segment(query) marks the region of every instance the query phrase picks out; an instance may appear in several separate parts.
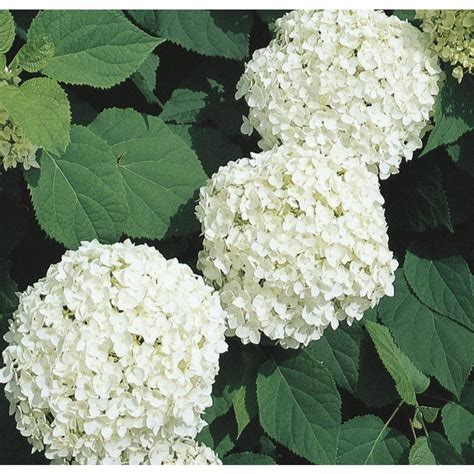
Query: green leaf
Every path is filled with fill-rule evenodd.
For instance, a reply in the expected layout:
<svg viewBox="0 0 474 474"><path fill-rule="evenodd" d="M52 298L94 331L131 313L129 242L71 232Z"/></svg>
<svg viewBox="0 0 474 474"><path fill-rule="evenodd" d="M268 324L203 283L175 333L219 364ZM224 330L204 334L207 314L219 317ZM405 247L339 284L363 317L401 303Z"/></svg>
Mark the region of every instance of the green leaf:
<svg viewBox="0 0 474 474"><path fill-rule="evenodd" d="M132 76L133 81L149 103L154 104L159 102L154 93L156 86L156 76L159 63L159 57L154 54L150 54L148 57L139 68Z"/></svg>
<svg viewBox="0 0 474 474"><path fill-rule="evenodd" d="M425 436L420 436L415 442L412 446L410 450L409 457L409 465L435 465L436 461L434 456L429 447L428 440Z"/></svg>
<svg viewBox="0 0 474 474"><path fill-rule="evenodd" d="M244 386L240 387L233 401L234 412L237 424L237 438L241 435L244 430L249 424L252 419L257 415L258 409L256 395L256 386L254 381L254 387L248 387Z"/></svg>
<svg viewBox="0 0 474 474"><path fill-rule="evenodd" d="M341 402L334 381L328 371L315 362L303 357L297 357L278 363L274 360L268 361L261 366L257 379L257 394L261 426L270 436L297 454L316 464L334 464L336 456L336 450L340 419Z"/></svg>
<svg viewBox="0 0 474 474"><path fill-rule="evenodd" d="M3 317L9 317L16 309L18 305L18 298L16 295L17 287L15 282L11 279L9 271L10 263L6 260L0 257L0 319Z"/></svg>
<svg viewBox="0 0 474 474"><path fill-rule="evenodd" d="M459 454L470 464L474 462L474 415L463 407L458 404L453 402L448 402L443 408L441 412L443 425L444 429L449 441L456 451Z"/></svg>
<svg viewBox="0 0 474 474"><path fill-rule="evenodd" d="M76 248L82 240L91 240L95 238L102 242L109 243L116 241L122 234L124 222L127 216L127 207L122 181L115 158L110 148L102 139L86 128L74 126L71 131L71 141L65 153L59 156L43 151L40 160L41 172L38 180L36 170L25 173L27 179L38 221L47 234L61 242L68 248Z"/></svg>
<svg viewBox="0 0 474 474"><path fill-rule="evenodd" d="M70 124L70 113L68 97L56 81L46 78L33 78L23 83L20 87L0 86L0 103L11 115L17 124L22 128L25 135L32 143L54 153L59 153L65 150L69 142Z"/></svg>
<svg viewBox="0 0 474 474"><path fill-rule="evenodd" d="M429 379L416 368L405 354L400 351L393 339L389 329L380 324L374 322L368 321L365 325L373 341L377 351L382 361L394 380L398 391L402 399L407 403L411 405L417 405L416 394L424 392L427 388L429 384Z"/></svg>
<svg viewBox="0 0 474 474"><path fill-rule="evenodd" d="M189 124L194 122L202 110L206 105L207 94L203 92L193 91L186 89L175 89L172 94L171 98L164 104L164 108L159 117L166 122L175 122L179 124Z"/></svg>
<svg viewBox="0 0 474 474"><path fill-rule="evenodd" d="M435 128L430 132L427 143L420 156L427 154L430 151L440 146L453 143L468 131L474 129L474 80L468 74L460 84L448 73L445 82L436 99L434 121L435 119Z"/></svg>
<svg viewBox="0 0 474 474"><path fill-rule="evenodd" d="M382 299L377 308L379 316L385 325L389 327L399 347L419 369L426 374L434 376L442 385L453 393L459 395L471 368L474 355L471 332L462 326L447 318L434 312L420 302L410 290L402 270L398 269L396 273L394 297Z"/></svg>
<svg viewBox="0 0 474 474"><path fill-rule="evenodd" d="M450 211L443 186L441 171L438 165L426 160L416 160L407 165L403 173L393 177L387 184L387 220L390 228L406 231L422 232L429 229L444 227L450 231L454 232Z"/></svg>
<svg viewBox="0 0 474 474"><path fill-rule="evenodd" d="M336 331L326 331L321 339L313 342L306 348L302 350L303 355L308 357L314 361L321 364L330 371L337 385L345 389L351 393L355 393L359 374L359 364L360 348L363 337L363 330L361 326L355 325L350 327L342 324Z"/></svg>
<svg viewBox="0 0 474 474"><path fill-rule="evenodd" d="M123 81L136 71L155 47L164 40L150 36L133 25L121 12L101 10L47 10L39 13L32 23L28 32L28 41L46 37L54 47L54 56L43 69L43 73L56 80L72 84L83 84L103 88L109 88Z"/></svg>
<svg viewBox="0 0 474 474"><path fill-rule="evenodd" d="M45 67L54 55L54 46L48 41L47 37L36 36L22 46L18 53L17 60L20 67L26 71L31 73L39 71Z"/></svg>
<svg viewBox="0 0 474 474"><path fill-rule="evenodd" d="M250 31L252 27L252 17L250 13L242 12L237 14L233 11L181 10L163 10L159 11L141 10L135 10L130 12L135 20L147 30L195 52L210 56L220 56L225 58L242 60L248 56Z"/></svg>
<svg viewBox="0 0 474 474"><path fill-rule="evenodd" d="M385 426L381 419L372 415L368 415L360 417L355 417L341 425L337 453L337 464L355 464L359 465L374 464L399 464L404 461L409 445L408 439L396 430Z"/></svg>
<svg viewBox="0 0 474 474"><path fill-rule="evenodd" d="M15 25L14 20L12 16L8 10L0 10L0 55L9 51L13 43L15 36Z"/></svg>
<svg viewBox="0 0 474 474"><path fill-rule="evenodd" d="M442 435L434 431L429 433L428 440L429 447L435 458L436 464L441 465L460 465L465 464L462 458L454 449L451 445Z"/></svg>
<svg viewBox="0 0 474 474"><path fill-rule="evenodd" d="M433 423L436 419L438 415L439 411L439 408L433 407L424 406L420 406L418 407L424 419L427 423Z"/></svg>
<svg viewBox="0 0 474 474"><path fill-rule="evenodd" d="M124 182L127 200L130 210L129 216L125 224L124 231L127 235L134 237L161 238L175 231L175 220L188 203L194 207L194 195L207 178L198 159L192 150L157 117L142 115L130 109L108 109L101 113L89 127L109 144L118 160L120 172Z"/></svg>
<svg viewBox="0 0 474 474"><path fill-rule="evenodd" d="M250 452L244 452L242 453L230 454L223 459L223 464L226 465L272 465L276 464L274 460L270 457L262 454L257 454Z"/></svg>
<svg viewBox="0 0 474 474"><path fill-rule="evenodd" d="M474 295L471 283L471 275L468 265L457 252L457 251L446 244L425 246L420 244L410 247L406 255L404 266L404 273L410 286L421 301L433 310L464 325L474 331Z"/></svg>

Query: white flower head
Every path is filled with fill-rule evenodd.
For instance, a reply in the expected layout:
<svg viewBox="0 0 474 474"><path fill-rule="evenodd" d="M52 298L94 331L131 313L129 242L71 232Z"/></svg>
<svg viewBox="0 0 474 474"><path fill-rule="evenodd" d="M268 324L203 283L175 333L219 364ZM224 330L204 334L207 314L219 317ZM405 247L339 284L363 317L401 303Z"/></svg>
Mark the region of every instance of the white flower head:
<svg viewBox="0 0 474 474"><path fill-rule="evenodd" d="M350 148L359 161L367 164L384 178L397 171L402 159L411 160L414 151L422 146L421 139L427 128L439 88L438 82L440 75L437 56L429 47L429 37L410 24L378 11L295 10L277 20L276 38L265 48L256 50L237 86L236 98L245 97L250 109L248 122L244 122L243 133L249 133L254 127L262 138L258 145L265 151L277 144L305 144L317 147L328 152L336 141Z"/></svg>
<svg viewBox="0 0 474 474"><path fill-rule="evenodd" d="M397 265L388 246L387 228L377 176L352 158L342 146L334 145L330 156L311 148L283 145L269 151L230 163L220 169L200 192L200 200L196 213L201 223L204 241L198 264L206 280L219 289L222 304L228 315L228 334L238 336L245 343L258 343L262 333L286 347L294 348L319 338L327 326L337 328L340 321L345 320L350 324L363 316L364 311L373 306L385 295L393 295L394 271Z"/></svg>
<svg viewBox="0 0 474 474"><path fill-rule="evenodd" d="M204 425L201 415L211 404L211 390L218 368L219 354L226 350L224 315L217 293L188 267L175 260L167 260L155 249L146 245L135 245L128 241L107 246L94 241L84 243L75 251L67 251L59 263L51 265L46 275L22 294L5 339L9 344L3 353L5 366L0 373L0 381L6 383L5 392L16 418L18 430L31 441L34 450L44 450L47 459L72 461L82 464L113 463L148 463L150 454L157 444L175 437L194 437Z"/></svg>

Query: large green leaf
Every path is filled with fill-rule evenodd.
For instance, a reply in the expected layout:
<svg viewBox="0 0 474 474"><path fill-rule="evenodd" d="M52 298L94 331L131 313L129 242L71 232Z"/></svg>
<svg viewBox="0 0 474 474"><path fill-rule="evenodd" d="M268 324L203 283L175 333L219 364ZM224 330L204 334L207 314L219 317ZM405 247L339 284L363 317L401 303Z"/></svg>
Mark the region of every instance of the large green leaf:
<svg viewBox="0 0 474 474"><path fill-rule="evenodd" d="M186 89L175 89L171 97L164 105L164 107L159 117L164 121L175 122L179 124L190 124L195 121L199 114L206 105L207 94L203 92L194 91Z"/></svg>
<svg viewBox="0 0 474 474"><path fill-rule="evenodd" d="M408 404L413 405L417 405L416 394L424 392L427 388L429 384L429 379L416 368L409 359L396 345L388 328L380 324L368 320L365 325L373 341L377 351L382 361L396 383L396 387L402 399Z"/></svg>
<svg viewBox="0 0 474 474"><path fill-rule="evenodd" d="M430 133L427 143L421 155L424 155L430 151L440 146L453 143L464 134L474 128L474 80L468 73L460 84L449 74L448 74L441 90L436 99L435 112L434 118L435 122L435 127Z"/></svg>
<svg viewBox="0 0 474 474"><path fill-rule="evenodd" d="M353 418L341 425L337 453L337 464L399 464L405 460L409 444L408 439L396 430L385 426L381 419L372 415Z"/></svg>
<svg viewBox="0 0 474 474"><path fill-rule="evenodd" d="M115 157L107 144L93 132L83 127L74 126L71 131L71 142L63 155L57 155L44 151L40 158L41 172L38 180L36 169L26 173L37 218L41 226L46 232L69 248L76 248L82 240L91 240L95 238L106 243L115 242L121 235L128 212L122 181Z"/></svg>
<svg viewBox="0 0 474 474"><path fill-rule="evenodd" d="M165 38L186 48L204 55L213 56L220 56L232 59L243 59L248 56L250 31L252 26L252 15L245 12L238 13L230 11L187 10L135 10L130 12L134 19L147 30Z"/></svg>
<svg viewBox="0 0 474 474"><path fill-rule="evenodd" d="M268 361L261 366L257 379L257 393L261 426L270 436L297 454L316 464L335 464L337 441L339 431L341 402L334 381L329 372L318 364L304 357L296 357L279 363L274 360Z"/></svg>
<svg viewBox="0 0 474 474"><path fill-rule="evenodd" d="M19 88L11 86L0 86L0 103L11 115L17 124L22 128L25 135L33 144L55 153L64 151L69 142L70 124L70 111L68 98L63 90L56 81L48 78L33 78L23 83Z"/></svg>
<svg viewBox="0 0 474 474"><path fill-rule="evenodd" d="M417 438L415 442L412 446L410 450L409 457L409 465L432 465L436 464L436 460L433 454L430 449L427 437L423 436Z"/></svg>
<svg viewBox="0 0 474 474"><path fill-rule="evenodd" d="M123 81L135 72L152 51L163 39L150 36L133 25L121 12L101 10L47 10L39 13L32 23L28 32L28 41L46 37L54 48L54 56L43 69L43 73L59 81L74 84L84 84L103 88L107 88Z"/></svg>
<svg viewBox="0 0 474 474"><path fill-rule="evenodd" d="M12 16L8 10L0 10L0 54L8 52L12 45L15 37L15 26L14 21Z"/></svg>
<svg viewBox="0 0 474 474"><path fill-rule="evenodd" d="M225 465L271 465L276 464L274 460L270 457L262 454L257 454L250 452L245 452L241 453L231 454L224 458L223 463Z"/></svg>
<svg viewBox="0 0 474 474"><path fill-rule="evenodd" d="M303 349L302 353L316 362L321 364L330 371L337 385L342 387L351 393L355 393L359 374L359 366L360 348L364 334L361 326L355 324L350 327L342 324L336 331L326 331L320 340L312 342L307 348Z"/></svg>
<svg viewBox="0 0 474 474"><path fill-rule="evenodd" d="M466 462L470 464L474 462L474 415L469 411L457 403L451 402L445 405L441 412L443 425L448 439L458 454L462 455Z"/></svg>
<svg viewBox="0 0 474 474"><path fill-rule="evenodd" d="M108 109L101 113L89 127L109 144L118 160L119 168L125 187L130 213L123 232L133 237L161 238L175 230L174 220L179 218L179 212L191 204L193 206L195 193L206 180L206 176L195 153L157 117L142 115L130 109Z"/></svg>
<svg viewBox="0 0 474 474"><path fill-rule="evenodd" d="M351 326L341 324L337 331L326 331L321 339L313 342L306 348L301 351L303 356L307 357L322 365L331 373L337 385L343 388L356 397L362 400L366 405L379 407L387 405L392 402L398 397L393 380L388 373L377 355L373 344L367 332L363 330L362 324L355 324ZM375 311L366 311L363 322L376 315Z"/></svg>
<svg viewBox="0 0 474 474"><path fill-rule="evenodd" d="M439 245L431 249L420 245L412 246L407 253L404 266L404 273L410 286L421 301L432 309L451 319L464 325L474 331L474 295L471 283L471 275L468 265L455 250L445 245Z"/></svg>
<svg viewBox="0 0 474 474"><path fill-rule="evenodd" d="M381 299L377 309L378 313L384 324L389 327L397 343L401 349L418 368L426 374L434 376L442 385L453 393L459 395L471 368L474 355L474 348L472 342L472 332L448 318L434 312L419 301L409 288L402 270L398 269L396 273L394 297Z"/></svg>

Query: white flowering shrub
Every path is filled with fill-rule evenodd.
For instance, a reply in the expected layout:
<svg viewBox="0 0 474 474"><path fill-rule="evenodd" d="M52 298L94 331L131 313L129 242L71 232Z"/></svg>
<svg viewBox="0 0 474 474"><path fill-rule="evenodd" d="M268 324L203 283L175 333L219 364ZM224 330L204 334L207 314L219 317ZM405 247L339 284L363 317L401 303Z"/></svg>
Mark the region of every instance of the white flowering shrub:
<svg viewBox="0 0 474 474"><path fill-rule="evenodd" d="M72 459L78 463L142 463L150 461L149 455L160 456L155 444L174 436L194 437L205 424L200 415L211 403L211 388L218 369L219 354L226 350L224 338L224 316L217 294L186 266L174 260L167 260L156 250L145 245L135 245L128 241L107 246L93 241L82 245L77 251L67 251L59 263L51 266L46 276L23 293L5 338L9 344L3 354L5 365L0 375L20 431L38 451L44 449L47 459Z"/></svg>
<svg viewBox="0 0 474 474"><path fill-rule="evenodd" d="M440 70L436 54L429 47L429 39L413 25L379 11L309 10L295 10L276 21L276 38L266 47L255 51L237 86L236 98L244 97L250 107L248 118L244 118L241 132L250 134L254 128L261 136L259 146L265 151L277 144L307 144L329 152L335 143L345 147L349 155L355 154L363 162L376 168L383 179L397 171L402 159L411 160L414 151L422 146L421 139L426 131L439 87Z"/></svg>
<svg viewBox="0 0 474 474"><path fill-rule="evenodd" d="M220 290L222 304L228 312L229 334L239 336L244 343L259 343L261 333L287 347L298 347L320 338L327 326L337 329L340 321L345 320L349 323L361 319L365 310L373 306L385 295L393 295L394 271L397 265L388 247L387 229L382 205L384 201L379 191L377 176L352 160L347 160L342 147L327 156L314 150L291 145L278 147L249 159L245 158L221 168L201 191L197 214L202 226L204 241L198 265L207 281Z"/></svg>
<svg viewBox="0 0 474 474"><path fill-rule="evenodd" d="M472 68L472 10L417 11L137 10L0 10L0 380L0 464L377 464L432 463L472 464L474 319L473 299L474 79Z"/></svg>

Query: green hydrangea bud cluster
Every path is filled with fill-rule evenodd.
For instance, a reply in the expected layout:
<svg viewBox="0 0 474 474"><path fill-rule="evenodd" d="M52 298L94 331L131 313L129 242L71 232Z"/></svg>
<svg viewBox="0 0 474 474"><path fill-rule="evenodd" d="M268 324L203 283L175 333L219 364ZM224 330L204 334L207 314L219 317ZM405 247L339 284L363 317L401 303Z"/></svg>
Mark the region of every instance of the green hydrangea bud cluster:
<svg viewBox="0 0 474 474"><path fill-rule="evenodd" d="M15 122L8 112L0 107L0 160L5 170L16 167L18 163L21 163L26 171L32 167L40 167L36 160L36 152L38 147L33 144L25 137L22 129ZM6 84L18 86L20 79L16 71L6 68L0 74L0 86Z"/></svg>
<svg viewBox="0 0 474 474"><path fill-rule="evenodd" d="M416 14L416 18L422 20L422 29L430 35L433 47L443 61L448 62L454 67L452 74L460 83L465 73L473 74L474 68L474 11L470 10L417 10Z"/></svg>

